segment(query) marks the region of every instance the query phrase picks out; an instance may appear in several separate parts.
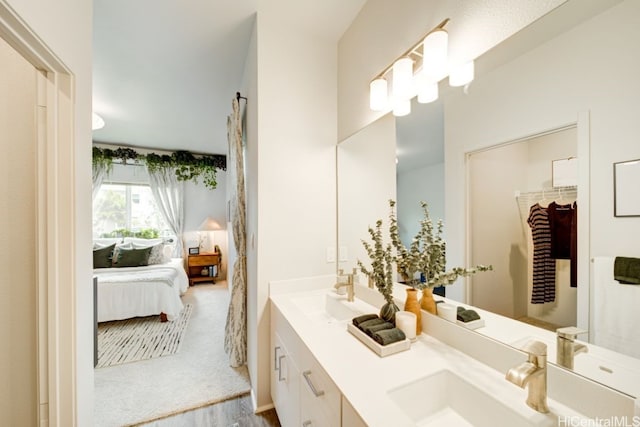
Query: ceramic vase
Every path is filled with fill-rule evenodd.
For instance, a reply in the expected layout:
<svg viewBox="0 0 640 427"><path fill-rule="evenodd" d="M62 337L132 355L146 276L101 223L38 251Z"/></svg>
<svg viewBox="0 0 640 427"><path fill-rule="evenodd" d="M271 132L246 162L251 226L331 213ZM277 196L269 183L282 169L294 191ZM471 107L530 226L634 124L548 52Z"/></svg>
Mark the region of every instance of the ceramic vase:
<svg viewBox="0 0 640 427"><path fill-rule="evenodd" d="M422 331L421 320L421 308L417 298L417 290L411 287L406 289L407 292L407 296L405 301L404 310L416 314L416 334L420 335Z"/></svg>
<svg viewBox="0 0 640 427"><path fill-rule="evenodd" d="M396 304L393 302L387 302L381 307L380 314L380 318L395 325L395 316L396 312L400 311Z"/></svg>
<svg viewBox="0 0 640 427"><path fill-rule="evenodd" d="M437 306L435 301L433 297L433 288L426 288L422 290L422 297L420 301L420 307L424 310L435 315L437 314Z"/></svg>

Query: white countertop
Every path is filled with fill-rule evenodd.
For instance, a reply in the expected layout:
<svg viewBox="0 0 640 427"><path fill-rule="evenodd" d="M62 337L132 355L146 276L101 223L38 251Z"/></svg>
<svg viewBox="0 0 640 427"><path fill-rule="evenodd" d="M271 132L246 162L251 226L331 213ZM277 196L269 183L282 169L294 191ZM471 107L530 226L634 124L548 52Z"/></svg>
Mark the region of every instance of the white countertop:
<svg viewBox="0 0 640 427"><path fill-rule="evenodd" d="M409 350L381 358L345 330L348 321L330 323L312 320L308 312L304 312L295 298L316 296L322 299L331 289L330 281L319 290L317 279L311 291L302 286L291 286L291 281L283 288L272 287L271 300L288 321L304 343L366 423L370 426L411 426L416 424L389 398L388 391L444 369L450 370L472 383L515 410L527 419L542 425L557 425L557 416L579 416L576 412L552 400L548 400L551 414L546 415L534 411L525 404L527 391L508 382L504 377L505 373L498 372L424 333L414 342ZM495 426L501 425L497 419ZM423 399L430 399L427 394Z"/></svg>

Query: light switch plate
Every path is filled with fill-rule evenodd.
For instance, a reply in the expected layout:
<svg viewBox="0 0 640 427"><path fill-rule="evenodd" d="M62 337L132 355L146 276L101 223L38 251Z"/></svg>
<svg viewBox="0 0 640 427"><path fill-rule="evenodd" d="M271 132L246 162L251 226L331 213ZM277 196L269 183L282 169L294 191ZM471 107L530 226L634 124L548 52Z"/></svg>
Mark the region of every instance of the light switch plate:
<svg viewBox="0 0 640 427"><path fill-rule="evenodd" d="M348 251L347 246L340 246L339 249L339 261L342 262L346 262L349 260L348 257Z"/></svg>

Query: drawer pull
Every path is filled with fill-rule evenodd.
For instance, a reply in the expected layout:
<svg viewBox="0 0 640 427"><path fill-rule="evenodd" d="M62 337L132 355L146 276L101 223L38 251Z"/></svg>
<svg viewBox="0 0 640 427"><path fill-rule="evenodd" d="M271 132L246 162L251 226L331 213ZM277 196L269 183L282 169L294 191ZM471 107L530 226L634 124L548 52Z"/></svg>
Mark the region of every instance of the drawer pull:
<svg viewBox="0 0 640 427"><path fill-rule="evenodd" d="M286 380L286 378L282 376L282 359L286 357L286 355L281 355L278 359L278 367L279 365L278 372L278 379L280 382Z"/></svg>
<svg viewBox="0 0 640 427"><path fill-rule="evenodd" d="M322 390L317 390L313 384L310 377L311 376L311 372L312 371L308 370L303 372L303 375L309 387L313 393L316 397L320 397L324 395L326 393Z"/></svg>
<svg viewBox="0 0 640 427"><path fill-rule="evenodd" d="M309 420L302 422L302 427L310 427L312 424L313 423Z"/></svg>
<svg viewBox="0 0 640 427"><path fill-rule="evenodd" d="M276 346L274 349L274 371L276 371L280 369L279 359L278 358L277 354L280 349L280 346Z"/></svg>

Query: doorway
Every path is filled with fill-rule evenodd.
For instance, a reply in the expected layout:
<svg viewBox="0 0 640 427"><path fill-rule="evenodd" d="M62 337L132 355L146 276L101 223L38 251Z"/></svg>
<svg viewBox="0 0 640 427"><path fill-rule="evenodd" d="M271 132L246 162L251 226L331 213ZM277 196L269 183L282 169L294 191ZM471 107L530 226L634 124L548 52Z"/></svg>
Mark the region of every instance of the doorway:
<svg viewBox="0 0 640 427"><path fill-rule="evenodd" d="M538 277L539 265L534 266L534 235L531 223L535 206L546 209L553 202L565 206L576 202L578 177L575 175L575 186L554 186L552 179L552 161L578 157L577 126L571 126L469 154L468 161L469 250L471 264L493 264L495 274L474 276L470 281L470 297L473 305L499 314L552 330L558 327L577 325L577 288L571 278L571 259L554 259L547 262L553 271L544 281L534 281L534 274ZM542 302L536 297L542 285L546 287L548 296ZM575 261L572 268L577 273Z"/></svg>

